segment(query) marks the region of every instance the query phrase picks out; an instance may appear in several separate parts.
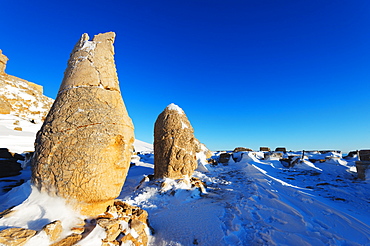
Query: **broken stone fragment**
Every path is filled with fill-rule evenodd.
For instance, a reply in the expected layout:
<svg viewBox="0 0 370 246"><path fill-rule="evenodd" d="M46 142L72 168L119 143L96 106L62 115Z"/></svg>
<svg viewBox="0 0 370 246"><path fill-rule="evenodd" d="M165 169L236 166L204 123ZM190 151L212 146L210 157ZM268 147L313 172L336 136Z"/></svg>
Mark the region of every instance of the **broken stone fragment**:
<svg viewBox="0 0 370 246"><path fill-rule="evenodd" d="M10 228L0 231L0 245L9 246L21 246L25 244L29 239L35 235L37 231L21 228Z"/></svg>
<svg viewBox="0 0 370 246"><path fill-rule="evenodd" d="M197 167L196 150L197 148L193 129L183 110L175 104L170 104L165 109L158 117L155 123L154 132L154 178L161 178L182 179L184 176L191 177L194 171Z"/></svg>
<svg viewBox="0 0 370 246"><path fill-rule="evenodd" d="M78 234L72 234L68 236L57 242L50 245L51 246L69 246L76 245L74 244L82 239L82 235Z"/></svg>
<svg viewBox="0 0 370 246"><path fill-rule="evenodd" d="M5 72L6 65L8 60L9 60L7 56L3 55L1 48L0 50L0 74L4 74Z"/></svg>
<svg viewBox="0 0 370 246"><path fill-rule="evenodd" d="M42 230L48 235L49 239L53 242L57 240L60 236L63 230L61 221L57 220L46 225Z"/></svg>
<svg viewBox="0 0 370 246"><path fill-rule="evenodd" d="M97 35L90 42L88 34L83 34L72 51L65 74L56 99L40 130L37 135L35 143L35 154L33 159L32 182L42 191L64 198L84 215L94 216L104 212L107 206L113 204L113 199L119 195L125 180L129 167L134 136L132 121L129 117L120 92L114 59L114 45L115 33L110 32Z"/></svg>

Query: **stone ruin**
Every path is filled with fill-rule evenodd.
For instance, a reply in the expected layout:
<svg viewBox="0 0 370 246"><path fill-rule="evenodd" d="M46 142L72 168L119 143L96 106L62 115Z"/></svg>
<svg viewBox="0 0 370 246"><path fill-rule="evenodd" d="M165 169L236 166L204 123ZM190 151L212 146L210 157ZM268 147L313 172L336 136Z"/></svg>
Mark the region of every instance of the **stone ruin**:
<svg viewBox="0 0 370 246"><path fill-rule="evenodd" d="M186 177L190 178L197 167L196 151L197 147L193 128L183 110L175 104L170 104L165 109L158 117L155 123L154 132L154 178L157 179L163 178L182 179Z"/></svg>
<svg viewBox="0 0 370 246"><path fill-rule="evenodd" d="M4 55L3 54L1 48L0 50L0 74L4 74L5 72L6 65L8 60L8 57Z"/></svg>
<svg viewBox="0 0 370 246"><path fill-rule="evenodd" d="M370 150L359 150L358 153L359 161L357 161L355 162L358 176L359 179L364 180L368 179L370 177L366 177L368 173L368 170L370 170Z"/></svg>
<svg viewBox="0 0 370 246"><path fill-rule="evenodd" d="M83 34L72 51L57 97L36 138L32 172L32 182L39 190L64 198L84 215L93 216L104 212L107 208L120 193L128 171L134 138L134 128L121 96L114 58L114 49L113 45L115 37L114 31L97 35L90 42L88 34Z"/></svg>
<svg viewBox="0 0 370 246"><path fill-rule="evenodd" d="M41 123L46 116L53 102L54 101L43 94L43 87L34 83L22 79L8 74L5 71L8 59L0 49L0 114L13 114L24 119L26 119L34 123ZM13 130L22 130L19 126Z"/></svg>

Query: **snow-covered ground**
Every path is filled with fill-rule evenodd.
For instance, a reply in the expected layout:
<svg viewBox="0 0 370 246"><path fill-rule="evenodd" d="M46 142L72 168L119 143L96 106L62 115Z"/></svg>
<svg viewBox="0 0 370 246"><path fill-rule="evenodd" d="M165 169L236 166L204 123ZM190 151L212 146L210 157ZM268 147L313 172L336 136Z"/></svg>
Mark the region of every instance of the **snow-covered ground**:
<svg viewBox="0 0 370 246"><path fill-rule="evenodd" d="M144 178L153 173L153 162L152 145L136 140L134 149L140 153L130 170L119 199L147 210L149 214L149 222L155 233L151 237L151 245L370 245L370 180L363 181L356 179L357 175L354 165L356 158L346 160L341 158L339 154L331 152L325 154L307 153L307 158L292 168L286 168L275 158L264 160L262 152L245 152L239 155L240 162L235 162L231 159L228 164L205 165L209 172L197 171L193 174L207 185L206 192L182 182L163 180L168 185L164 186L157 180L140 182ZM71 233L68 228L83 218L79 215L74 213L59 199L52 198L40 193L27 181L30 177L30 170L28 166L20 175L11 179L23 179L27 182L11 191L0 193L0 211L14 205L18 211L0 219L0 229L15 226L39 230L48 222L58 219L62 221L65 228L64 235ZM34 131L23 121L24 131L18 132L12 131L12 122L16 119L0 117L0 147L8 147L13 151L21 153L33 146ZM85 238L81 245L99 245L99 237L104 237L104 232L96 230L92 232L91 237ZM47 237L41 233L25 245L49 245ZM310 159L326 159L326 161L312 163ZM290 153L300 155L300 152Z"/></svg>

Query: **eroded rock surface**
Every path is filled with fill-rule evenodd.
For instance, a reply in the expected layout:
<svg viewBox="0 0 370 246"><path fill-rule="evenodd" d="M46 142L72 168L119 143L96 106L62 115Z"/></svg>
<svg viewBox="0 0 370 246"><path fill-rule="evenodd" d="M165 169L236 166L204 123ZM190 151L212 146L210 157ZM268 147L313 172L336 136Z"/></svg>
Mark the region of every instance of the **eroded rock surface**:
<svg viewBox="0 0 370 246"><path fill-rule="evenodd" d="M74 48L69 60L65 75L56 99L41 129L37 135L35 145L35 155L33 159L32 181L40 190L66 198L68 202L74 204L85 215L93 216L104 212L106 207L119 195L129 167L132 147L134 141L133 124L127 113L120 91L114 60L114 51L113 42L116 35L112 32L96 35L91 42L87 34L83 34Z"/></svg>
<svg viewBox="0 0 370 246"><path fill-rule="evenodd" d="M5 73L6 63L7 65L8 57L4 55L3 56L2 50L0 50L0 74L1 74Z"/></svg>
<svg viewBox="0 0 370 246"><path fill-rule="evenodd" d="M163 178L180 179L186 176L191 177L198 164L197 165L196 153L197 145L195 140L193 127L192 127L183 110L175 104L170 104L158 117L155 123L154 132L154 178Z"/></svg>

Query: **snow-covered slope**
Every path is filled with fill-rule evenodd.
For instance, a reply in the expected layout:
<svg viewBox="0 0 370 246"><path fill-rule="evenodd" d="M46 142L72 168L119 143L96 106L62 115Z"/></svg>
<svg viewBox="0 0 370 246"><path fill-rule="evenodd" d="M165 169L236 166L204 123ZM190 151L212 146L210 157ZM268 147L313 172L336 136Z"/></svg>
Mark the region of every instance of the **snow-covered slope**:
<svg viewBox="0 0 370 246"><path fill-rule="evenodd" d="M139 153L134 164L130 169L119 199L147 210L149 214L149 222L155 232L150 239L150 245L370 245L370 180L358 181L355 165L356 158L344 160L338 153L306 153L306 157L293 168L285 168L276 157L263 160L264 152L248 152L238 153L240 162L231 161L227 164L219 164L214 166L204 163L204 168L193 174L208 186L205 191L181 182L165 179L166 187L156 180L152 181L147 177L153 173L153 145L139 140L135 140L135 150ZM0 230L10 227L20 227L40 230L46 223L56 220L61 220L64 226L63 236L72 233L70 228L84 218L69 209L61 199L50 197L34 188L29 181L31 174L30 166L26 166L20 175L15 177L0 178L0 211L16 205L13 213L0 219ZM41 128L41 123L32 123L27 119L12 114L0 115L0 148L8 148L13 152L32 151L36 132ZM98 245L106 235L97 227L80 245ZM39 233L36 237L27 242L28 246L50 245L50 241L46 235ZM3 184L23 184L9 191L2 189ZM326 160L323 162L314 162L313 159ZM290 154L300 156L300 151ZM15 127L21 127L22 131L14 130Z"/></svg>
<svg viewBox="0 0 370 246"><path fill-rule="evenodd" d="M149 143L147 143L143 141L135 139L134 144L135 152L145 153L149 153L153 152L153 145Z"/></svg>
<svg viewBox="0 0 370 246"><path fill-rule="evenodd" d="M35 124L30 122L30 121L11 114L4 115L0 114L0 148L8 148L10 152L21 153L25 152L34 151L34 144L37 131L41 128L42 123L37 123ZM17 127L21 127L21 131L14 129Z"/></svg>
<svg viewBox="0 0 370 246"><path fill-rule="evenodd" d="M323 162L310 163L309 167L303 162L290 169L283 167L278 160L262 160L259 152L246 152L240 162L231 161L228 165L219 164L214 166L207 165L208 173L197 172L193 174L207 184L207 188L205 192L181 182L164 180L168 184L164 186L157 180L139 183L144 177L153 173L153 154L140 154L141 160L131 167L119 199L147 210L149 214L149 222L155 232L151 237L150 245L370 245L370 182L357 180L353 167L355 159L348 160L333 158ZM15 226L37 229L41 228L44 221L61 220L69 224L67 217L72 221L79 219L78 215L72 213L59 202L39 193L28 182L0 197L0 208L16 205L25 200L23 204L15 208L21 211L11 217L0 219L0 229ZM60 214L55 214L47 204L55 204ZM37 245L47 245L48 241L39 238ZM66 229L65 234L71 233Z"/></svg>

